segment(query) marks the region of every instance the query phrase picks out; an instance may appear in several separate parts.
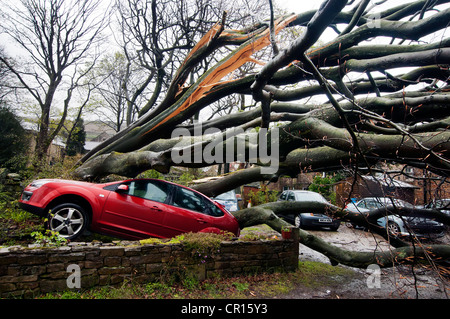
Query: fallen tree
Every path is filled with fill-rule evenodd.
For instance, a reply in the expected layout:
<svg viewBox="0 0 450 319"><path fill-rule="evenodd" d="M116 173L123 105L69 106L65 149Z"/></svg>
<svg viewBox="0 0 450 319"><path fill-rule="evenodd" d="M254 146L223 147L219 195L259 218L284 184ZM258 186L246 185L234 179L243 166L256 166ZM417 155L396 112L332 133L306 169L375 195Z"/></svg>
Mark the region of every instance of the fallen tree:
<svg viewBox="0 0 450 319"><path fill-rule="evenodd" d="M409 243L391 235L386 229L377 224L376 220L391 214L395 214L399 216L421 216L425 213L429 218L433 218L446 224L450 225L450 216L436 210L426 210L388 207L375 210L365 214L354 213L338 207L317 202L288 202L284 201L265 204L241 210L234 214L242 228L260 224L265 224L280 232L283 227L291 225L277 216L281 213L286 214L295 214L312 212L322 213L334 218L338 218L343 222L352 222L384 237L394 247L386 251L379 251L355 252L336 247L302 229L299 229L300 242L308 247L321 253L328 257L333 265L342 264L353 267L365 268L372 264L377 264L381 267L390 267L395 264L417 262L417 260L411 259L412 255L418 260L433 256L432 258L448 258L450 251L450 245L420 245L414 246Z"/></svg>
<svg viewBox="0 0 450 319"><path fill-rule="evenodd" d="M432 1L420 0L378 11L376 6L368 10L368 0L347 7L347 0L323 1L319 10L285 15L257 23L243 30L229 30L225 28L226 15L205 34L181 64L161 102L134 123L84 156L75 172L75 177L87 180L96 180L111 174L133 177L151 168L166 174L173 166L196 167L239 161L253 164L249 168L226 175L205 185L195 185L197 189L210 197L253 181L275 181L281 176L295 176L303 172L320 172L346 170L355 176L363 170L371 174L382 169L381 163L401 164L424 169L439 176L445 185L450 171L450 133L449 82L450 40L444 36L426 38L447 28L450 17L449 1ZM388 252L349 252L332 246L304 231L300 231L301 242L329 257L332 262L362 267L375 263L391 267L395 262L417 260L426 255L436 258L450 258L450 247L439 245L416 246L391 237L373 221L380 211L364 216L333 207L320 207L313 203L301 204L274 203L242 210L234 213L242 228L264 222L277 230L287 223L276 216L279 211L324 211L328 214L364 226L388 239L395 248ZM237 113L192 125L186 123L191 117L225 97L235 94L252 97L257 105ZM274 36L286 28L303 28L299 36L287 47L262 62L254 59L253 54L274 43ZM225 47L231 50L193 83L186 85L186 80L200 62ZM414 213L434 218L450 226L449 217L439 211L415 210ZM236 71L246 63L263 64L256 72L239 77ZM317 42L327 28L337 32L336 38L323 43ZM390 38L399 44L371 44L372 39ZM326 97L315 104L308 100L315 97ZM390 213L402 214L407 212L386 210Z"/></svg>

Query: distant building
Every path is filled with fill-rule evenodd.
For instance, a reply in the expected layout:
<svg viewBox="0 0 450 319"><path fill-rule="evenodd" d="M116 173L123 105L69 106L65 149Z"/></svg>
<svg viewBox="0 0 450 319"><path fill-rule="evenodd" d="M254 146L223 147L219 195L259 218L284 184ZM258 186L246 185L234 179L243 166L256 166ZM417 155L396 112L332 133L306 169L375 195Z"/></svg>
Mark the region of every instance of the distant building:
<svg viewBox="0 0 450 319"><path fill-rule="evenodd" d="M341 207L345 206L346 202L352 199L358 199L366 197L392 197L404 200L413 204L415 203L415 192L419 187L405 182L394 179L384 175L375 176L358 176L356 182L354 182L354 177L350 177L336 184L336 204Z"/></svg>
<svg viewBox="0 0 450 319"><path fill-rule="evenodd" d="M86 140L86 141L90 141L101 142L105 141L116 134L116 131L110 126L100 121L91 121L93 122L88 122L85 124Z"/></svg>
<svg viewBox="0 0 450 319"><path fill-rule="evenodd" d="M85 123L86 140L84 148L86 151L90 151L96 147L116 134L116 131L108 125L100 121L93 121L86 124Z"/></svg>
<svg viewBox="0 0 450 319"><path fill-rule="evenodd" d="M50 162L54 162L59 160L62 156L63 152L65 151L66 145L63 139L57 136L52 142L50 146L47 151L47 155ZM27 133L28 138L29 142L29 155L32 155L36 147L36 141L38 132L35 124L23 120L22 125Z"/></svg>

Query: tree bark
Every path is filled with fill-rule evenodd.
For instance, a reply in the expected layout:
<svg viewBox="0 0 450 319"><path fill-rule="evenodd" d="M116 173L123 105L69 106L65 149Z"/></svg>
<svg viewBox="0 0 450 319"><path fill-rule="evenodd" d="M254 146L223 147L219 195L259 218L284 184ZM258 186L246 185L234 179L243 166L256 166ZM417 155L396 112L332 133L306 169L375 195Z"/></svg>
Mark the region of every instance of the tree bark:
<svg viewBox="0 0 450 319"><path fill-rule="evenodd" d="M450 245L410 245L394 238L387 238L387 230L378 228L378 233L388 239L390 244L397 244L397 248L392 248L387 251L370 251L360 252L343 249L332 245L304 230L299 229L300 243L328 257L333 265L341 264L352 267L365 268L372 264L376 264L382 267L390 267L394 265L405 263L416 263L428 259L431 255L434 260L450 259ZM371 212L366 215L353 213L334 206L316 202L289 202L285 201L265 204L241 210L233 213L242 228L262 224L266 224L280 233L282 227L291 225L277 216L281 213L286 214L291 213L295 214L311 212L318 213L324 213L334 218L339 218L343 222L352 222L357 225L367 227L372 230L376 229L376 219L386 215L386 208ZM406 215L422 213L429 217L429 210L395 210L397 214ZM432 215L450 226L450 216L435 210ZM392 207L388 207L387 211L395 212Z"/></svg>

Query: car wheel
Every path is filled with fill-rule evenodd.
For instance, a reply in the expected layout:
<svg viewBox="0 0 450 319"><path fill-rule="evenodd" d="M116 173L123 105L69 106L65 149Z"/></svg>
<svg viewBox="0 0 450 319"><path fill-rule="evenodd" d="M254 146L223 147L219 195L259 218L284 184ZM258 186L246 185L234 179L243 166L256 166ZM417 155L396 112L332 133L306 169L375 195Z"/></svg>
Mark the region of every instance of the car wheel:
<svg viewBox="0 0 450 319"><path fill-rule="evenodd" d="M330 227L330 230L333 231L337 231L339 229L340 225L339 223L337 226L334 226Z"/></svg>
<svg viewBox="0 0 450 319"><path fill-rule="evenodd" d="M58 205L52 209L49 213L48 220L48 227L50 230L58 232L61 236L69 240L73 240L82 234L88 224L89 217L84 208L76 204L72 203L67 203Z"/></svg>
<svg viewBox="0 0 450 319"><path fill-rule="evenodd" d="M389 233L389 235L397 237L401 232L401 230L398 224L394 222L390 221L389 223L388 221L387 229Z"/></svg>

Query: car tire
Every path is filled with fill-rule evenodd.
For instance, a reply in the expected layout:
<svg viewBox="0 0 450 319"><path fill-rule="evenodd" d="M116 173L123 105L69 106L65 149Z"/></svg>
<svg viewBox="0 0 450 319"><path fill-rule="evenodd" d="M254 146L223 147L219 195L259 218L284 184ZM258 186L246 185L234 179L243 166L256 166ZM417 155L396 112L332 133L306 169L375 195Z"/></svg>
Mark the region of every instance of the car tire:
<svg viewBox="0 0 450 319"><path fill-rule="evenodd" d="M397 237L400 235L401 231L401 230L400 226L396 223L392 221L389 221L387 225L387 229L390 236Z"/></svg>
<svg viewBox="0 0 450 319"><path fill-rule="evenodd" d="M68 240L72 240L80 236L84 231L89 223L89 216L84 208L76 204L72 203L65 203L56 206L49 211L47 226L49 230L58 232L61 236Z"/></svg>
<svg viewBox="0 0 450 319"><path fill-rule="evenodd" d="M334 226L330 227L330 230L333 231L337 231L339 229L340 225L339 223L337 226Z"/></svg>

